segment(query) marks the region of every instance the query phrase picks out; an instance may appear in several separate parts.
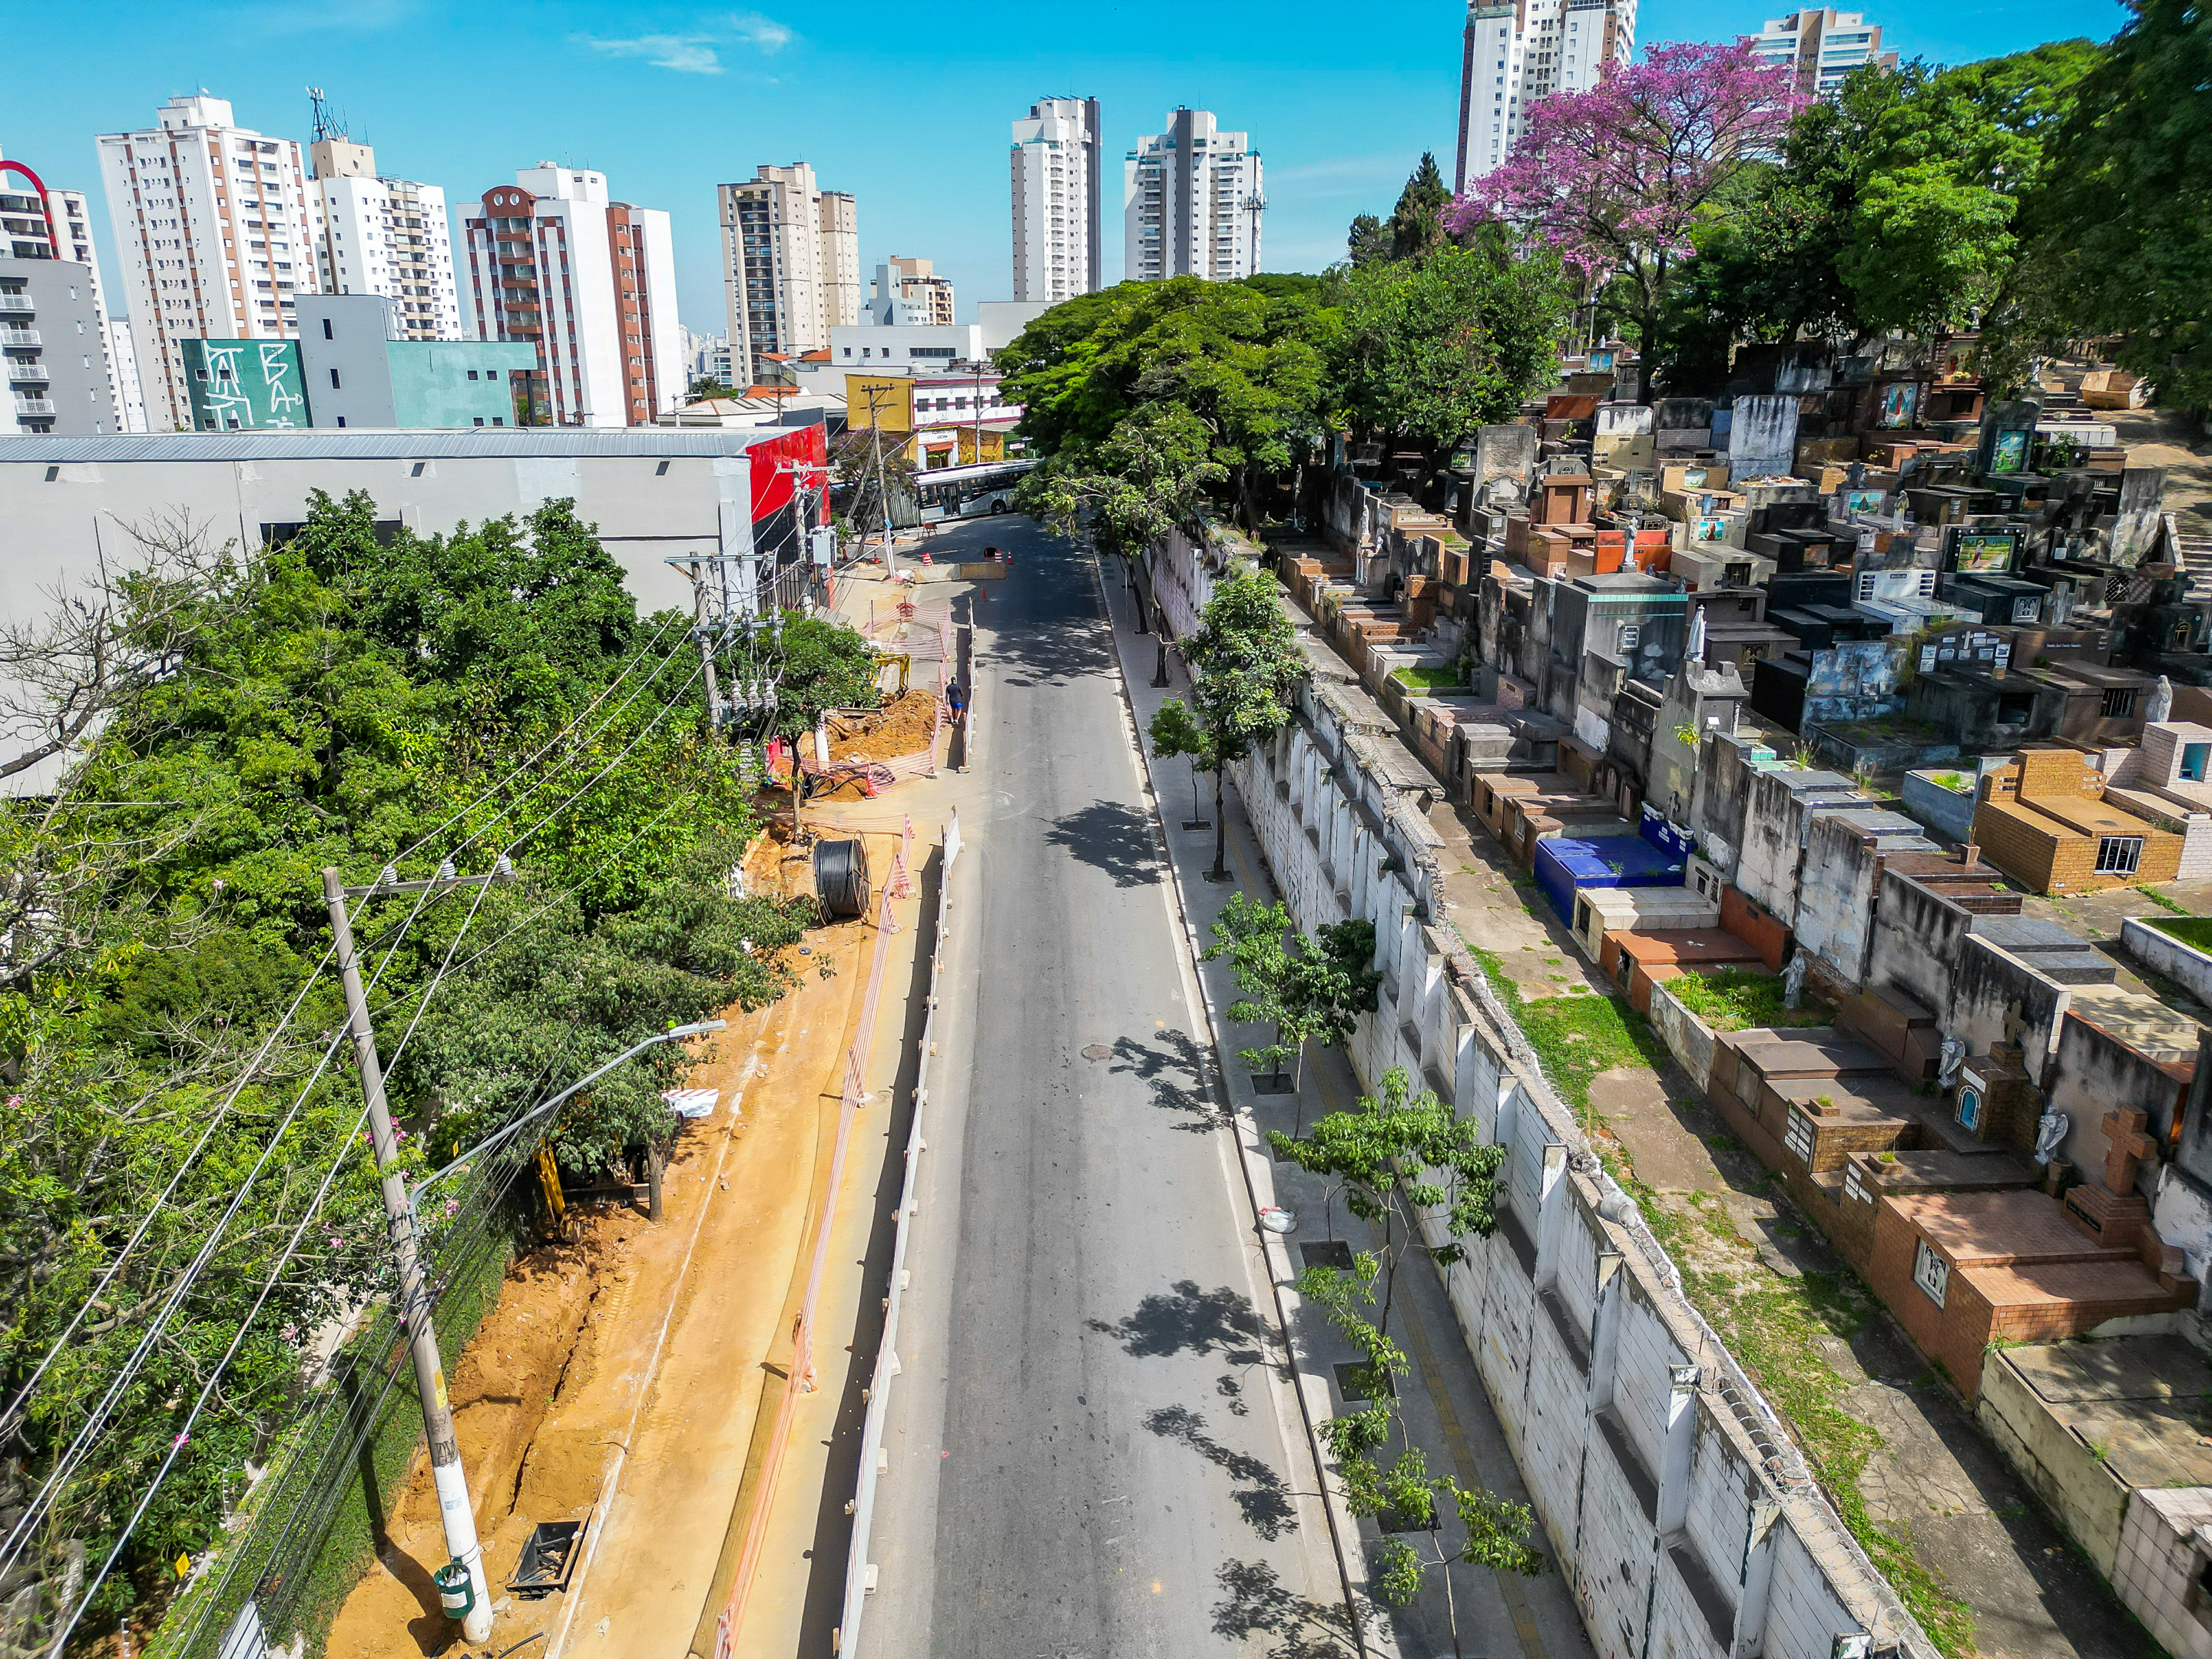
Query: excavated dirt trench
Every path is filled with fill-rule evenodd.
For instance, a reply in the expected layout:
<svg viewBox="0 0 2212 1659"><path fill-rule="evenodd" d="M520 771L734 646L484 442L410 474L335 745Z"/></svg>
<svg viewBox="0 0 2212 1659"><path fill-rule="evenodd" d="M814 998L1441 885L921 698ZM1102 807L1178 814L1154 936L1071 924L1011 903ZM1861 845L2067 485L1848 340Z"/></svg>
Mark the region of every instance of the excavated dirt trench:
<svg viewBox="0 0 2212 1659"><path fill-rule="evenodd" d="M494 1654L541 1630L548 1638L529 1652L682 1652L708 1595L760 1409L789 1353L788 1310L836 1114L846 1047L865 988L873 927L854 921L811 931L796 990L750 1016L734 1007L686 1081L721 1091L715 1115L685 1125L664 1179L665 1220L656 1227L628 1205L583 1206L575 1241L541 1245L515 1261L494 1307L448 1379L495 1603ZM458 1626L441 1614L429 1573L447 1558L426 1458L421 1455L392 1505L375 1563L341 1607L327 1643L330 1659L388 1659L464 1651ZM563 1595L526 1602L502 1588L538 1522L588 1516L596 1535L591 1623L568 1629ZM757 890L806 883L806 864L765 838L746 859L747 884ZM871 860L890 867L891 838L870 836ZM627 1459L613 1484L617 1449Z"/></svg>

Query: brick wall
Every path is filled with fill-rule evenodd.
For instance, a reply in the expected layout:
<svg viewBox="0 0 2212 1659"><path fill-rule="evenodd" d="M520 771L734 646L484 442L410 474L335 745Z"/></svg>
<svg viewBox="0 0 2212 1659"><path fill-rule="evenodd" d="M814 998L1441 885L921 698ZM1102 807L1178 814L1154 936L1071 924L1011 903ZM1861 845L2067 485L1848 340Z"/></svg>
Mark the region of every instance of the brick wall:
<svg viewBox="0 0 2212 1659"><path fill-rule="evenodd" d="M2061 837L2031 819L2016 806L1993 793L1977 807L1972 833L1983 857L2009 877L2038 893L2048 891L2063 848Z"/></svg>
<svg viewBox="0 0 2212 1659"><path fill-rule="evenodd" d="M1720 924L1723 930L1750 945L1771 970L1781 971L1789 944L1789 930L1784 923L1734 884L1722 887Z"/></svg>

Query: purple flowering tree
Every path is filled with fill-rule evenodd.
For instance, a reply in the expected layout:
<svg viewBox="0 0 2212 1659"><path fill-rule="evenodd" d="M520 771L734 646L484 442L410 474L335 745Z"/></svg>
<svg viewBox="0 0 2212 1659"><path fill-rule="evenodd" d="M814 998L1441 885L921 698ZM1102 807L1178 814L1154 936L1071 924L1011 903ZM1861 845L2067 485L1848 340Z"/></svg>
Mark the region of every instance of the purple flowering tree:
<svg viewBox="0 0 2212 1659"><path fill-rule="evenodd" d="M1638 319L1644 361L1654 362L1659 312L1670 271L1693 252L1690 232L1701 218L1723 210L1729 184L1746 164L1776 155L1791 117L1807 100L1796 94L1789 67L1762 64L1747 37L1732 44L1660 43L1648 47L1644 62L1615 70L1589 91L1553 94L1530 106L1517 143L1503 167L1474 180L1446 211L1447 228L1460 234L1492 222L1554 251L1580 278L1591 298L1609 282L1620 281Z"/></svg>

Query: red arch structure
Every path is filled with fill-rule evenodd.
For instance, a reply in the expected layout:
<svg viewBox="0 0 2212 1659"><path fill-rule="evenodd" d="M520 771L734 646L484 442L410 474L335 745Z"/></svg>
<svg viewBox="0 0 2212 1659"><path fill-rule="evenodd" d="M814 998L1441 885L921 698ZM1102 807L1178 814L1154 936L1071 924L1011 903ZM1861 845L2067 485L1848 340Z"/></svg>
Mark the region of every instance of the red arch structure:
<svg viewBox="0 0 2212 1659"><path fill-rule="evenodd" d="M42 216L45 221L51 256L58 260L60 257L60 246L55 232L51 198L42 181L32 168L19 161L0 157L0 178L10 172L19 173L27 179L39 199Z"/></svg>

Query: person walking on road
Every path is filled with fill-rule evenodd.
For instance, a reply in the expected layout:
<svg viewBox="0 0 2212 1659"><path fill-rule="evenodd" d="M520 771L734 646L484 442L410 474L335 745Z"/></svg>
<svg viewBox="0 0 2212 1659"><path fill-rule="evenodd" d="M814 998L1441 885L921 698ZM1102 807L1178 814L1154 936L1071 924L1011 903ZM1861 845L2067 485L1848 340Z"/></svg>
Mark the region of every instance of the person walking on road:
<svg viewBox="0 0 2212 1659"><path fill-rule="evenodd" d="M951 723L957 730L963 725L966 703L966 691L956 679L948 683L945 692L946 703Z"/></svg>

